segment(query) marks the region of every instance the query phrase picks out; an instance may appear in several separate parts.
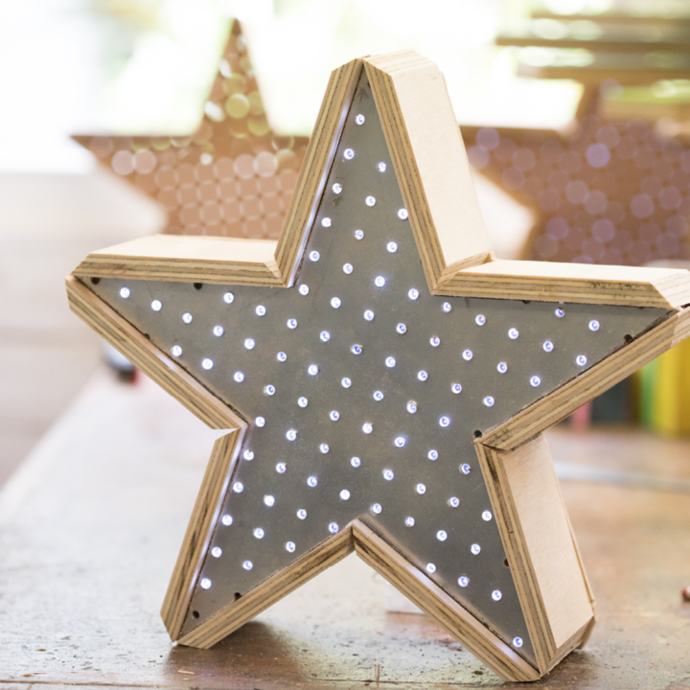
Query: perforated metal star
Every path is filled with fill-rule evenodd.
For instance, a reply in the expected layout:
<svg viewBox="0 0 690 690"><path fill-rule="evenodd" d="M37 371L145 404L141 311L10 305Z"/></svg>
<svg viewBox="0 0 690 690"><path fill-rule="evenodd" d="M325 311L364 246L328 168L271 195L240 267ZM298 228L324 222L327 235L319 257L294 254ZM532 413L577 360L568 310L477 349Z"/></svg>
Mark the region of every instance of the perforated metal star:
<svg viewBox="0 0 690 690"><path fill-rule="evenodd" d="M217 441L162 612L170 633L183 644L208 647L353 549L502 676L520 681L538 678L587 637L594 620L591 598L541 431L685 335L690 287L687 271L558 266L493 261L477 212L464 153L438 68L415 54L405 53L351 62L333 73L287 224L278 244L166 237L139 241L89 255L68 281L72 308L211 426L239 429Z"/></svg>

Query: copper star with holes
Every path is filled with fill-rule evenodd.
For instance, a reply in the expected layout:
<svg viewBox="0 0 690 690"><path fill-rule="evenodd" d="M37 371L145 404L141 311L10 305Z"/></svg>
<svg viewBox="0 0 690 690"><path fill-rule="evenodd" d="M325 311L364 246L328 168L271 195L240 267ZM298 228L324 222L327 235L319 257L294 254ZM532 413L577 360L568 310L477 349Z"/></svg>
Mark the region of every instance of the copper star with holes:
<svg viewBox="0 0 690 690"><path fill-rule="evenodd" d="M434 63L408 52L352 61L333 72L283 233L278 242L160 236L94 252L67 278L71 308L210 426L231 430L215 446L162 611L171 637L188 646L210 647L297 586L354 550L501 676L515 680L536 680L587 638L594 621L592 601L542 431L686 335L690 282L687 271L495 261L477 209L468 166L441 75Z"/></svg>
<svg viewBox="0 0 690 690"><path fill-rule="evenodd" d="M163 232L173 234L276 238L281 229L307 145L307 138L275 135L268 123L239 22L235 21L227 43L198 130L188 136L106 136L74 135L74 139L93 153L102 164L163 206L168 214L168 223Z"/></svg>
<svg viewBox="0 0 690 690"><path fill-rule="evenodd" d="M687 227L690 214L690 151L681 140L664 138L640 120L606 122L591 113L578 122L573 132L566 134L550 131L462 127L473 166L521 203L535 210L537 219L523 250L524 258L587 263L641 265L651 261L687 260L690 256L690 234Z"/></svg>

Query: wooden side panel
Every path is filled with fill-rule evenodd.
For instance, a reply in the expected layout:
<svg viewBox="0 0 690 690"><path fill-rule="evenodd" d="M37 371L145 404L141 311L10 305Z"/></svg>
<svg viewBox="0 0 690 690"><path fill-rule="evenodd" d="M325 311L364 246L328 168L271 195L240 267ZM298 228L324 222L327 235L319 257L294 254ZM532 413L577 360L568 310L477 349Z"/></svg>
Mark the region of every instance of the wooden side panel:
<svg viewBox="0 0 690 690"><path fill-rule="evenodd" d="M277 247L275 257L277 265L286 285L293 282L325 185L327 175L333 161L340 137L362 69L362 59L355 59L332 72L296 186Z"/></svg>
<svg viewBox="0 0 690 690"><path fill-rule="evenodd" d="M177 560L168 588L161 611L161 615L172 640L178 639L186 617L195 582L210 540L213 527L217 519L220 505L228 487L243 435L243 430L232 432L218 439L215 443Z"/></svg>
<svg viewBox="0 0 690 690"><path fill-rule="evenodd" d="M450 102L442 73L435 64L410 50L365 59L365 65L397 176L421 256L428 283L432 290L444 275L465 267L483 263L491 258L492 250L477 201L466 153Z"/></svg>
<svg viewBox="0 0 690 690"><path fill-rule="evenodd" d="M236 429L244 427L246 423L222 401L216 397L186 371L164 353L155 347L136 329L77 279L70 275L66 280L69 304L72 311L166 391L211 428L218 429Z"/></svg>
<svg viewBox="0 0 690 690"><path fill-rule="evenodd" d="M423 573L413 566L376 533L361 521L354 521L353 526L356 552L361 558L457 639L473 654L504 679L515 681L530 681L538 679L540 674L469 612L462 607Z"/></svg>
<svg viewBox="0 0 690 690"><path fill-rule="evenodd" d="M586 628L594 616L589 590L571 534L570 526L549 451L545 441L541 435L512 451L496 451L477 443L480 462L508 559L531 636L541 673L548 671L557 660L580 644L578 633Z"/></svg>
<svg viewBox="0 0 690 690"><path fill-rule="evenodd" d="M274 259L276 241L238 238L199 236L184 236L161 234L138 239L91 253L74 271L73 275L86 278L93 277L128 277L137 279L230 284L261 285L276 287L283 286L283 280Z"/></svg>
<svg viewBox="0 0 690 690"><path fill-rule="evenodd" d="M313 549L287 568L277 573L236 601L223 608L191 632L178 640L179 644L205 649L209 648L256 616L261 612L324 570L341 560L354 550L354 546L351 526L347 526L340 533Z"/></svg>

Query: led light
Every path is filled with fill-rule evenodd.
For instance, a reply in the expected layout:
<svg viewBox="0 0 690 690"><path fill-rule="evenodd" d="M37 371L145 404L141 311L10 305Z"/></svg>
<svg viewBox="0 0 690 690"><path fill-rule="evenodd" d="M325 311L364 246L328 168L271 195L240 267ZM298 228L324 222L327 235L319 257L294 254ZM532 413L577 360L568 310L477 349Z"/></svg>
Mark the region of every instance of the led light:
<svg viewBox="0 0 690 690"><path fill-rule="evenodd" d="M523 641L521 637L514 637L513 640L513 646L517 648L519 648L523 646Z"/></svg>
<svg viewBox="0 0 690 690"><path fill-rule="evenodd" d="M286 439L291 442L296 440L297 436L297 431L294 429L289 429L286 433Z"/></svg>
<svg viewBox="0 0 690 690"><path fill-rule="evenodd" d="M415 288L411 288L408 292L408 298L413 301L418 299L419 295L419 291Z"/></svg>
<svg viewBox="0 0 690 690"><path fill-rule="evenodd" d="M490 396L486 396L482 401L484 405L488 407L492 407L495 403L494 397Z"/></svg>
<svg viewBox="0 0 690 690"><path fill-rule="evenodd" d="M219 325L216 325L212 330L214 336L219 337L220 337L224 334L224 330L223 326Z"/></svg>
<svg viewBox="0 0 690 690"><path fill-rule="evenodd" d="M385 480L389 481L393 480L394 476L394 472L393 471L389 469L385 469L383 472L383 476Z"/></svg>
<svg viewBox="0 0 690 690"><path fill-rule="evenodd" d="M436 571L436 567L435 564L431 563L427 563L427 566L426 564L425 568L428 573L432 574Z"/></svg>
<svg viewBox="0 0 690 690"><path fill-rule="evenodd" d="M201 363L203 368L203 369L208 370L212 369L214 365L214 363L212 359L208 358L204 358Z"/></svg>
<svg viewBox="0 0 690 690"><path fill-rule="evenodd" d="M371 509L370 509L372 513L377 515L381 513L382 511L382 506L378 503L374 503L371 507Z"/></svg>
<svg viewBox="0 0 690 690"><path fill-rule="evenodd" d="M355 123L358 125L363 125L365 121L365 119L364 115L360 114L359 114L355 116Z"/></svg>
<svg viewBox="0 0 690 690"><path fill-rule="evenodd" d="M356 355L360 355L362 352L362 346L359 344L353 344L350 349L351 352Z"/></svg>
<svg viewBox="0 0 690 690"><path fill-rule="evenodd" d="M319 450L322 454L326 454L328 453L330 449L329 445L325 443L321 443L319 446Z"/></svg>
<svg viewBox="0 0 690 690"><path fill-rule="evenodd" d="M330 533L335 534L337 534L339 530L338 524L334 522L333 522L329 524L328 528Z"/></svg>
<svg viewBox="0 0 690 690"><path fill-rule="evenodd" d="M445 313L449 313L452 309L452 305L448 302L444 302L441 307L443 312Z"/></svg>
<svg viewBox="0 0 690 690"><path fill-rule="evenodd" d="M385 162L379 162L376 167L379 172L383 173L385 172L387 167Z"/></svg>
<svg viewBox="0 0 690 690"><path fill-rule="evenodd" d="M313 262L318 262L320 258L320 255L318 251L314 250L309 253L309 259Z"/></svg>
<svg viewBox="0 0 690 690"><path fill-rule="evenodd" d="M250 338L246 338L244 341L244 347L249 350L250 350L254 349L255 345L256 344L254 339Z"/></svg>
<svg viewBox="0 0 690 690"><path fill-rule="evenodd" d="M306 397L302 396L298 399L298 405L302 408L303 408L307 407L308 403L308 399Z"/></svg>
<svg viewBox="0 0 690 690"><path fill-rule="evenodd" d="M401 448L405 446L406 442L405 438L401 436L399 436L395 438L394 443L396 447Z"/></svg>
<svg viewBox="0 0 690 690"><path fill-rule="evenodd" d="M589 323L589 329L594 332L598 331L600 328L600 323L596 320L591 320Z"/></svg>
<svg viewBox="0 0 690 690"><path fill-rule="evenodd" d="M352 383L351 379L347 377L344 377L341 381L341 383L342 387L346 389L351 387Z"/></svg>
<svg viewBox="0 0 690 690"><path fill-rule="evenodd" d="M227 292L223 294L223 299L226 304L231 304L234 300L234 294L231 292Z"/></svg>
<svg viewBox="0 0 690 690"><path fill-rule="evenodd" d="M321 222L322 226L327 228L332 226L332 222L331 218L327 217L324 217Z"/></svg>
<svg viewBox="0 0 690 690"><path fill-rule="evenodd" d="M244 488L243 484L240 482L235 482L233 485L233 491L236 493L242 493Z"/></svg>
<svg viewBox="0 0 690 690"><path fill-rule="evenodd" d="M341 490L339 495L341 500L345 500L343 501L349 500L349 499L351 495L349 491L345 489L344 489L342 490Z"/></svg>
<svg viewBox="0 0 690 690"><path fill-rule="evenodd" d="M256 426L260 427L264 427L266 419L262 416L258 416L257 418L256 416L255 422Z"/></svg>
<svg viewBox="0 0 690 690"><path fill-rule="evenodd" d="M318 366L315 364L311 364L308 368L308 374L312 376L316 376L318 374L319 370Z"/></svg>
<svg viewBox="0 0 690 690"><path fill-rule="evenodd" d="M156 299L151 302L151 308L152 310L157 312L161 310L162 308L162 303L160 300Z"/></svg>
<svg viewBox="0 0 690 690"><path fill-rule="evenodd" d="M276 357L277 361L281 362L285 362L287 360L287 356L285 352L281 351L277 353Z"/></svg>
<svg viewBox="0 0 690 690"><path fill-rule="evenodd" d="M131 292L129 288L127 287L122 287L119 292L120 298L121 296L124 300L130 297Z"/></svg>
<svg viewBox="0 0 690 690"><path fill-rule="evenodd" d="M374 400L379 401L383 400L384 398L384 394L381 390L378 390L374 391L373 396Z"/></svg>
<svg viewBox="0 0 690 690"><path fill-rule="evenodd" d="M371 434L373 430L373 425L368 422L362 425L362 431L366 434Z"/></svg>
<svg viewBox="0 0 690 690"><path fill-rule="evenodd" d="M332 308L337 309L341 306L341 300L337 297L333 297L330 302Z"/></svg>
<svg viewBox="0 0 690 690"><path fill-rule="evenodd" d="M298 323L296 319L295 318L291 318L287 320L286 324L289 329L293 330L297 328Z"/></svg>
<svg viewBox="0 0 690 690"><path fill-rule="evenodd" d="M200 585L202 589L208 590L211 586L211 580L208 578L202 578L200 582Z"/></svg>
<svg viewBox="0 0 690 690"><path fill-rule="evenodd" d="M506 373L508 371L508 367L506 362L499 362L497 366L497 371L502 374Z"/></svg>
<svg viewBox="0 0 690 690"><path fill-rule="evenodd" d="M351 160L354 158L355 154L354 150L350 148L348 148L344 150L343 154L345 159L347 160Z"/></svg>
<svg viewBox="0 0 690 690"><path fill-rule="evenodd" d="M188 324L192 322L193 318L192 314L188 312L186 312L182 314L182 319L185 324Z"/></svg>
<svg viewBox="0 0 690 690"><path fill-rule="evenodd" d="M451 386L451 390L454 394L458 394L462 392L462 385L459 383L453 383Z"/></svg>
<svg viewBox="0 0 690 690"><path fill-rule="evenodd" d="M372 207L376 204L376 200L375 197L371 196L367 196L365 200L365 202L367 206Z"/></svg>
<svg viewBox="0 0 690 690"><path fill-rule="evenodd" d="M565 316L565 312L564 310L560 308L556 308L554 314L555 312L556 317L561 318L562 318Z"/></svg>
<svg viewBox="0 0 690 690"><path fill-rule="evenodd" d="M547 352L552 352L554 348L554 346L552 342L548 340L543 342L543 347L542 345L544 351Z"/></svg>
<svg viewBox="0 0 690 690"><path fill-rule="evenodd" d="M427 456L429 460L434 461L438 459L439 455L438 451L432 449L428 452Z"/></svg>
<svg viewBox="0 0 690 690"><path fill-rule="evenodd" d="M342 192L343 188L341 184L336 182L332 186L332 190L335 194L339 194Z"/></svg>
<svg viewBox="0 0 690 690"><path fill-rule="evenodd" d="M478 555L481 551L481 545L475 543L471 545L471 553L474 555Z"/></svg>
<svg viewBox="0 0 690 690"><path fill-rule="evenodd" d="M502 594L500 590L494 590L491 595L491 596L494 601L498 601L502 599Z"/></svg>
<svg viewBox="0 0 690 690"><path fill-rule="evenodd" d="M451 497L448 501L449 506L453 508L455 508L459 507L460 503L459 498L455 497Z"/></svg>
<svg viewBox="0 0 690 690"><path fill-rule="evenodd" d="M533 387L537 387L541 384L541 380L540 377L535 375L530 378L530 385Z"/></svg>
<svg viewBox="0 0 690 690"><path fill-rule="evenodd" d="M415 401L411 400L407 403L406 408L408 412L408 413L413 414L417 412L417 405Z"/></svg>
<svg viewBox="0 0 690 690"><path fill-rule="evenodd" d="M509 329L508 334L509 338L513 340L517 339L519 336L519 332L516 328L513 328Z"/></svg>
<svg viewBox="0 0 690 690"><path fill-rule="evenodd" d="M463 588L464 588L468 586L470 581L468 577L463 575L458 578L458 585Z"/></svg>
<svg viewBox="0 0 690 690"><path fill-rule="evenodd" d="M490 511L486 510L482 512L482 519L487 522L492 520L492 514Z"/></svg>
<svg viewBox="0 0 690 690"><path fill-rule="evenodd" d="M333 421L338 421L338 420L340 416L338 411L334 410L329 413L329 418Z"/></svg>
<svg viewBox="0 0 690 690"><path fill-rule="evenodd" d="M404 220L408 219L408 213L407 209L403 208L402 208L398 210L397 215L399 219Z"/></svg>
<svg viewBox="0 0 690 690"><path fill-rule="evenodd" d="M391 368L395 366L396 362L395 358L391 356L387 356L389 357L386 357L385 362L386 367Z"/></svg>
<svg viewBox="0 0 690 690"><path fill-rule="evenodd" d="M268 507L273 507L275 504L275 497L272 495L265 495L263 499L264 504Z"/></svg>
<svg viewBox="0 0 690 690"><path fill-rule="evenodd" d="M294 553L296 549L296 546L294 542L290 541L287 541L285 545L285 549L290 553Z"/></svg>
<svg viewBox="0 0 690 690"><path fill-rule="evenodd" d="M211 549L211 555L215 558L219 558L222 554L222 550L220 547L216 546Z"/></svg>
<svg viewBox="0 0 690 690"><path fill-rule="evenodd" d="M349 263L345 263L343 266L343 272L346 274L352 274L353 270L353 266Z"/></svg>
<svg viewBox="0 0 690 690"><path fill-rule="evenodd" d="M286 463L282 462L280 462L276 464L276 469L277 473L282 474L286 473Z"/></svg>
<svg viewBox="0 0 690 690"><path fill-rule="evenodd" d="M415 522L414 518L410 516L409 516L407 517L406 517L404 522L407 527L411 527L414 526Z"/></svg>
<svg viewBox="0 0 690 690"><path fill-rule="evenodd" d="M308 486L312 488L316 487L318 483L318 479L314 476L310 476L309 478L308 476L307 482Z"/></svg>
<svg viewBox="0 0 690 690"><path fill-rule="evenodd" d="M253 530L253 536L257 539L261 539L264 537L265 533L263 529L259 527Z"/></svg>
<svg viewBox="0 0 690 690"><path fill-rule="evenodd" d="M448 535L447 535L446 531L442 530L439 530L436 535L436 538L440 541L444 541L446 540Z"/></svg>
<svg viewBox="0 0 690 690"><path fill-rule="evenodd" d="M402 323L398 323L396 327L396 329L397 333L401 334L405 334L407 330L406 324Z"/></svg>
<svg viewBox="0 0 690 690"><path fill-rule="evenodd" d="M428 374L425 370L421 370L417 373L417 377L419 381L426 381L428 378Z"/></svg>
<svg viewBox="0 0 690 690"><path fill-rule="evenodd" d="M350 462L351 466L355 468L360 467L361 463L361 459L359 457L355 456L351 458Z"/></svg>
<svg viewBox="0 0 690 690"><path fill-rule="evenodd" d="M276 390L274 386L269 384L269 385L265 386L264 389L264 393L269 396L273 396L274 395Z"/></svg>
<svg viewBox="0 0 690 690"><path fill-rule="evenodd" d="M255 455L253 451L249 450L245 450L243 454L243 458L248 461L250 461L254 459Z"/></svg>
<svg viewBox="0 0 690 690"><path fill-rule="evenodd" d="M465 463L460 466L460 470L463 474L468 475L470 474L471 468L469 464Z"/></svg>
<svg viewBox="0 0 690 690"><path fill-rule="evenodd" d="M307 511L304 509L299 509L296 513L297 517L302 520L306 519L307 515Z"/></svg>
<svg viewBox="0 0 690 690"><path fill-rule="evenodd" d="M182 355L182 350L181 346L177 345L174 345L171 349L171 353L173 356L178 357Z"/></svg>
<svg viewBox="0 0 690 690"><path fill-rule="evenodd" d="M417 484L415 488L416 492L420 495L423 495L426 491L426 487L424 484L420 483L418 484Z"/></svg>
<svg viewBox="0 0 690 690"><path fill-rule="evenodd" d="M242 565L243 568L248 571L252 569L253 568L253 564L251 561L247 560L245 560Z"/></svg>
<svg viewBox="0 0 690 690"><path fill-rule="evenodd" d="M257 316L264 316L266 313L266 307L263 305L257 305L256 309L255 307L255 312Z"/></svg>
<svg viewBox="0 0 690 690"><path fill-rule="evenodd" d="M221 521L223 525L228 526L232 525L233 521L232 515L226 514L222 517Z"/></svg>
<svg viewBox="0 0 690 690"><path fill-rule="evenodd" d="M374 319L375 315L373 311L369 309L368 309L366 310L365 310L363 315L365 320L370 321Z"/></svg>
<svg viewBox="0 0 690 690"><path fill-rule="evenodd" d="M330 339L330 333L327 331L322 331L319 336L321 341L324 342L328 342Z"/></svg>
<svg viewBox="0 0 690 690"><path fill-rule="evenodd" d="M471 361L473 357L473 352L469 349L465 349L462 354L463 359L466 361Z"/></svg>
<svg viewBox="0 0 690 690"><path fill-rule="evenodd" d="M362 240L364 236L364 234L362 230L360 229L356 229L354 232L354 236L356 240Z"/></svg>
<svg viewBox="0 0 690 690"><path fill-rule="evenodd" d="M450 418L447 416L442 416L439 420L439 425L444 428L449 426L451 422Z"/></svg>
<svg viewBox="0 0 690 690"><path fill-rule="evenodd" d="M576 358L576 364L580 366L585 366L587 363L587 357L584 355L578 355Z"/></svg>
<svg viewBox="0 0 690 690"><path fill-rule="evenodd" d="M392 241L389 241L386 247L389 253L393 253L397 252L398 246L396 242Z"/></svg>
<svg viewBox="0 0 690 690"><path fill-rule="evenodd" d="M304 296L308 295L310 290L308 285L304 284L303 284L299 286L298 290L301 295Z"/></svg>
<svg viewBox="0 0 690 690"><path fill-rule="evenodd" d="M430 343L432 347L438 347L440 344L440 338L437 336L432 336L430 339Z"/></svg>
<svg viewBox="0 0 690 690"><path fill-rule="evenodd" d="M374 281L374 283L378 288L384 287L386 281L384 277L382 276L377 276Z"/></svg>

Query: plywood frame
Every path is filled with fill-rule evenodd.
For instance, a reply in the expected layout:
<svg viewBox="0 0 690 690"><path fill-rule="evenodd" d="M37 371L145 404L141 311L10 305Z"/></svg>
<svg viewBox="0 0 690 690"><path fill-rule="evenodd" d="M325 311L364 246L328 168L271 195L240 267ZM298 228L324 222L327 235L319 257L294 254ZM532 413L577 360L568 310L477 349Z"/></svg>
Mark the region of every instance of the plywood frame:
<svg viewBox="0 0 690 690"><path fill-rule="evenodd" d="M231 431L216 443L161 612L172 639L194 647L210 647L258 613L353 550L417 604L493 670L509 681L537 680L587 638L594 622L593 601L550 459L540 432L690 334L690 273L678 270L495 261L478 209L465 153L439 69L411 51L352 61L333 72L281 237L278 242L196 237L152 237L92 253L67 280L70 305L75 312L208 425ZM667 308L666 320L477 440L475 445L537 657L536 667L525 660L393 548L362 519L355 520L342 531L181 637L181 630L205 548L222 499L230 481L246 423L228 402L216 397L89 290L89 281L112 277L288 287L294 281L356 85L364 68L371 85L430 289L437 294Z"/></svg>

